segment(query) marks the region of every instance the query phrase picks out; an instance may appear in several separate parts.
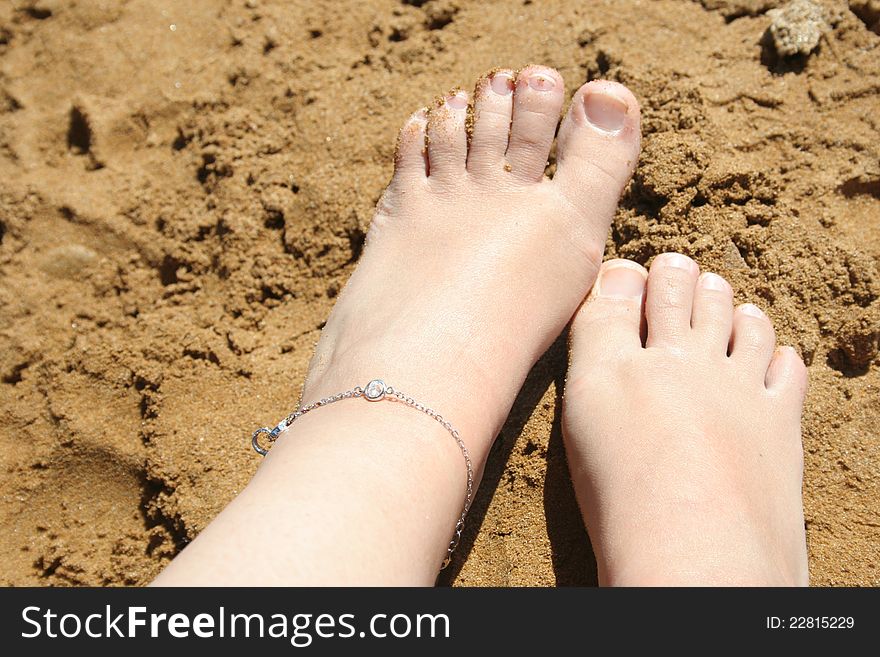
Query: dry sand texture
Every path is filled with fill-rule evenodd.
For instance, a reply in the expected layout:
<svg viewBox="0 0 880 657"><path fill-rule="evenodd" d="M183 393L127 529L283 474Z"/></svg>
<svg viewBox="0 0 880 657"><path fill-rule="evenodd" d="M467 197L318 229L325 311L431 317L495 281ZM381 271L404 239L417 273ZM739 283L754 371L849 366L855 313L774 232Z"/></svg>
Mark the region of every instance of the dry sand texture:
<svg viewBox="0 0 880 657"><path fill-rule="evenodd" d="M826 2L827 23L812 53L781 60L766 38L774 0L556 1L381 0L334 2L247 0L14 0L0 3L0 513L0 582L17 585L144 584L244 486L259 463L247 442L252 428L280 418L296 401L312 346L360 251L372 208L390 174L395 132L408 113L454 85L468 85L487 68L539 62L558 67L572 91L589 78L606 77L629 84L644 105L644 153L609 238L609 254L647 262L662 250L679 249L732 280L741 301L754 301L770 311L781 341L797 345L809 363L812 383L804 421L806 513L814 584L880 585L880 413L878 339L880 320L880 40L877 1ZM460 556L442 581L473 585L581 584L595 581L594 565L573 497L560 440L557 399L566 356L560 341L534 370L492 455Z"/></svg>

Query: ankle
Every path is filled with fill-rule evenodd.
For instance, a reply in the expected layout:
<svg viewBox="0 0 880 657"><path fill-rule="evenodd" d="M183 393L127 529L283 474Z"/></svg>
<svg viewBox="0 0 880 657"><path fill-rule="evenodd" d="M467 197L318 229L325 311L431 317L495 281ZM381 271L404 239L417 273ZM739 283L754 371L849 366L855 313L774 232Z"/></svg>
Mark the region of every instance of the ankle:
<svg viewBox="0 0 880 657"><path fill-rule="evenodd" d="M436 360L432 360L430 355L423 357L408 355L406 349L384 356L386 348L368 344L366 349L346 350L343 361L334 354L327 358L317 350L304 385L302 403L307 404L358 386L365 387L370 380L379 379L424 407L432 409L450 422L460 433L475 459L482 460L502 425L521 382L515 382L509 377L483 371L480 367L462 357L456 360L449 353L436 355Z"/></svg>
<svg viewBox="0 0 880 657"><path fill-rule="evenodd" d="M356 397L333 403L302 416L279 437L254 480L267 488L279 488L293 470L300 472L296 485L300 496L316 495L333 498L324 505L351 515L351 504L359 509L349 520L350 525L357 522L358 513L379 515L387 525L378 538L368 531L361 537L367 545L367 551L354 559L369 561L377 551L391 549L386 544L389 536L393 538L397 560L419 565L426 579L423 586L433 580L467 498L467 465L457 442L439 422L400 403L384 402L372 403ZM471 496L476 489L478 473L474 473ZM311 475L312 471L325 472L320 478ZM426 518L437 518L438 522L424 522ZM329 470L321 464L333 463Z"/></svg>

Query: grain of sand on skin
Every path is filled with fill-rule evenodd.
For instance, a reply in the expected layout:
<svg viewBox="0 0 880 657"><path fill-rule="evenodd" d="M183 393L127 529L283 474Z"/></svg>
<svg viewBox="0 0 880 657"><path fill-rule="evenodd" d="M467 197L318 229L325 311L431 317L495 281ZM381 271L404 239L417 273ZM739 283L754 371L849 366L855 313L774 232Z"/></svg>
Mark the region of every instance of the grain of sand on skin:
<svg viewBox="0 0 880 657"><path fill-rule="evenodd" d="M814 584L880 585L880 364L877 359L880 318L880 180L877 111L880 101L880 40L870 2L822 1L827 28L811 52L781 58L765 35L781 2L764 0L478 3L447 0L316 3L237 0L229 3L152 1L66 3L40 0L0 5L0 428L3 584L144 584L244 486L259 462L246 444L251 429L278 419L295 404L313 344L362 247L365 229L391 170L395 133L406 117L444 90L467 84L489 69L538 62L558 67L570 93L589 77L624 81L641 100L644 118L644 153L608 240L608 255L648 262L658 252L680 250L732 282L740 302L753 301L769 312L783 344L795 344L808 361L812 384L804 418L806 517ZM589 584L596 576L562 455L557 402L567 357L561 340L535 368L494 450L457 560L442 581L473 585Z"/></svg>

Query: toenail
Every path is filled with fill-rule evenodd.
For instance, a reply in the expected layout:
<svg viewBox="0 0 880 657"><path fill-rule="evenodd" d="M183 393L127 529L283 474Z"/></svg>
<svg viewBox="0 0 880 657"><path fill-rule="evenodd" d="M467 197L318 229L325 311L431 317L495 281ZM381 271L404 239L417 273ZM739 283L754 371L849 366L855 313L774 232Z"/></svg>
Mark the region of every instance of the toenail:
<svg viewBox="0 0 880 657"><path fill-rule="evenodd" d="M761 318L765 318L766 316L762 310L757 306L753 304L747 303L740 306L739 309L742 313L752 317Z"/></svg>
<svg viewBox="0 0 880 657"><path fill-rule="evenodd" d="M718 275L713 273L704 273L700 279L700 284L703 288L717 291L726 292L731 291L731 288L725 279Z"/></svg>
<svg viewBox="0 0 880 657"><path fill-rule="evenodd" d="M645 285L645 276L641 271L625 265L606 267L602 269L598 284L598 295L602 297L611 298L640 299L644 291Z"/></svg>
<svg viewBox="0 0 880 657"><path fill-rule="evenodd" d="M503 73L496 73L491 76L490 81L490 88L496 93L503 96L509 95L513 91L514 87L512 78L509 74Z"/></svg>
<svg viewBox="0 0 880 657"><path fill-rule="evenodd" d="M459 92L455 94L450 96L446 98L446 103L450 108L454 109L459 110L463 109L467 107L468 102L467 98L463 92Z"/></svg>
<svg viewBox="0 0 880 657"><path fill-rule="evenodd" d="M592 125L603 131L613 133L617 132L623 127L628 110L628 106L623 101L616 97L599 91L592 91L585 94L583 99L586 116Z"/></svg>
<svg viewBox="0 0 880 657"><path fill-rule="evenodd" d="M655 257L655 262L671 267L690 271L694 271L696 268L696 263L688 257L678 253L665 253Z"/></svg>
<svg viewBox="0 0 880 657"><path fill-rule="evenodd" d="M555 80L551 77L544 74L534 73L528 79L528 83L531 88L538 91L551 91L555 86Z"/></svg>

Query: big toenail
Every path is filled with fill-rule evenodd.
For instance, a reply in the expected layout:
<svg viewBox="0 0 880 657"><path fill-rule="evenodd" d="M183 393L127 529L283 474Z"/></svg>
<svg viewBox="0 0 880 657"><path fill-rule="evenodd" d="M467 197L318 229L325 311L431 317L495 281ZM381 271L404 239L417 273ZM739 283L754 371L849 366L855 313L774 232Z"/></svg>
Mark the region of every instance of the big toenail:
<svg viewBox="0 0 880 657"><path fill-rule="evenodd" d="M641 271L628 266L605 267L601 272L598 284L598 294L602 297L634 299L640 299L644 291L645 285L645 277Z"/></svg>
<svg viewBox="0 0 880 657"><path fill-rule="evenodd" d="M700 280L700 284L703 288L717 291L726 292L730 290L730 286L725 279L718 275L713 273L704 273Z"/></svg>
<svg viewBox="0 0 880 657"><path fill-rule="evenodd" d="M460 110L466 108L468 103L467 98L462 92L460 92L450 96L446 99L446 103L449 107L453 109Z"/></svg>
<svg viewBox="0 0 880 657"><path fill-rule="evenodd" d="M665 253L658 256L656 260L666 266L691 271L695 270L696 264L690 258L678 253Z"/></svg>
<svg viewBox="0 0 880 657"><path fill-rule="evenodd" d="M551 91L555 86L555 81L552 77L539 73L531 75L528 79L528 83L531 88L538 91Z"/></svg>
<svg viewBox="0 0 880 657"><path fill-rule="evenodd" d="M512 78L509 74L501 73L491 75L490 82L491 89L496 93L503 96L509 95L513 90L514 87Z"/></svg>
<svg viewBox="0 0 880 657"><path fill-rule="evenodd" d="M766 316L761 309L757 306L753 304L747 303L740 306L740 311L745 314L752 317L760 318L764 318Z"/></svg>
<svg viewBox="0 0 880 657"><path fill-rule="evenodd" d="M602 131L614 133L619 131L623 127L629 107L620 99L612 95L597 91L592 91L585 94L583 99L586 115L591 124Z"/></svg>

